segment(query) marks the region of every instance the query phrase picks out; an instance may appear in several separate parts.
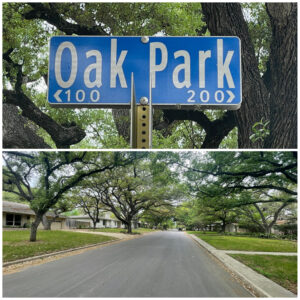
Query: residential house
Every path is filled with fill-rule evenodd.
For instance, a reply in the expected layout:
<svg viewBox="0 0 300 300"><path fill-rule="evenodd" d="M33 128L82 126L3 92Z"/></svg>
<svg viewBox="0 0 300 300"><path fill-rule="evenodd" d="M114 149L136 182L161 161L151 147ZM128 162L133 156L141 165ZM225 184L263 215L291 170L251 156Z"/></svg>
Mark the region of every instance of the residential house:
<svg viewBox="0 0 300 300"><path fill-rule="evenodd" d="M100 211L99 218L98 222L96 224L96 228L125 228L125 225L113 215L113 213L105 211ZM87 215L80 215L76 216L69 216L67 220L67 226L70 228L84 228L93 227L93 222L89 216ZM137 228L139 227L139 223L137 221L133 221L132 224L132 228Z"/></svg>
<svg viewBox="0 0 300 300"><path fill-rule="evenodd" d="M3 227L8 228L23 228L30 227L30 224L34 221L35 217L34 211L30 209L29 205L24 204L15 202L6 201L2 201L3 203ZM86 228L93 227L93 223L88 215L70 216L68 217L60 215L59 217L55 218L55 214L52 212L47 212L46 217L50 220L52 220L51 229L53 230L73 228ZM120 221L110 212L105 211L101 211L99 217L99 221L96 225L97 228L125 228L124 224ZM137 228L141 225L136 221L132 221L132 228ZM41 222L38 229L43 229L43 225ZM53 222L53 217L55 219Z"/></svg>
<svg viewBox="0 0 300 300"><path fill-rule="evenodd" d="M29 227L34 220L35 219L35 215L34 211L30 209L29 205L14 202L6 201L2 201L3 205L2 204L3 222L3 227L12 228L24 228ZM46 217L50 220L56 219L51 223L51 229L55 230L68 228L66 226L66 217L61 215L55 219L55 214L51 212L47 212ZM43 226L41 222L38 228L42 230Z"/></svg>

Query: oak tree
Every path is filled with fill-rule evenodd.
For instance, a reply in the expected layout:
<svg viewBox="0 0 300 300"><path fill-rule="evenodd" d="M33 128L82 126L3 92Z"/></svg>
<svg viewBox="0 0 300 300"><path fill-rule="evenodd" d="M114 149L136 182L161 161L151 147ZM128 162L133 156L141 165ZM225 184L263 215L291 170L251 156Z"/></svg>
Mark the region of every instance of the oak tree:
<svg viewBox="0 0 300 300"><path fill-rule="evenodd" d="M210 152L203 154L196 154L188 163L178 163L185 168L187 177L190 184L191 192L198 201L198 206L201 206L200 213L223 217L239 210L245 214L251 219L254 211L259 218L256 222L268 235L281 213L291 205L297 203L297 153L293 152ZM188 153L182 155L183 161L187 161ZM272 208L272 213L267 213L266 208ZM223 230L225 225L225 218L223 224ZM252 219L253 223L255 218Z"/></svg>
<svg viewBox="0 0 300 300"><path fill-rule="evenodd" d="M30 203L30 207L35 213L35 219L31 226L30 241L36 241L36 237L37 229L44 215L57 204L60 199L72 188L78 184L84 179L94 174L99 174L121 165L126 165L132 161L134 154L103 152L99 153L95 152L4 152L3 157L5 165L3 169L3 190L18 195L21 199Z"/></svg>
<svg viewBox="0 0 300 300"><path fill-rule="evenodd" d="M144 160L135 161L130 165L107 171L101 178L93 176L83 192L90 198L103 204L105 208L113 213L117 219L121 221L126 226L128 233L132 233L132 223L144 213L149 213L160 210L162 208L171 208L174 201L180 197L181 193L180 187L174 183L170 171L167 166L157 165L153 160L152 154L150 154Z"/></svg>

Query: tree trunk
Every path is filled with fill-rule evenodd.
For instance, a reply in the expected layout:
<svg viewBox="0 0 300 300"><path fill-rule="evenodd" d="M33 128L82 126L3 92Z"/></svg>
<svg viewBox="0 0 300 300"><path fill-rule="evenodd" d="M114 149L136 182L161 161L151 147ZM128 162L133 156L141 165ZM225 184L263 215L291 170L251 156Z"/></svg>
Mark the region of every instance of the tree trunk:
<svg viewBox="0 0 300 300"><path fill-rule="evenodd" d="M97 222L95 221L93 221L93 228L95 231L96 227Z"/></svg>
<svg viewBox="0 0 300 300"><path fill-rule="evenodd" d="M261 77L256 59L253 45L248 31L248 27L243 16L240 3L204 3L202 6L209 30L211 35L222 36L237 36L241 39L242 61L242 67L243 101L240 110L235 112L235 117L238 127L238 140L239 148L297 148L297 3L267 3L266 6L272 29L272 39L270 47L270 53L267 72ZM264 141L260 140L254 143L249 138L252 133L252 126L263 118L264 122L269 121L270 134Z"/></svg>
<svg viewBox="0 0 300 300"><path fill-rule="evenodd" d="M132 220L128 221L127 226L127 232L128 234L132 234L132 226L131 221Z"/></svg>
<svg viewBox="0 0 300 300"><path fill-rule="evenodd" d="M265 232L265 233L268 237L272 234L271 233L272 226L264 226Z"/></svg>
<svg viewBox="0 0 300 300"><path fill-rule="evenodd" d="M297 148L297 3L266 3L267 12L269 16L272 29L272 41L270 47L270 54L267 80L266 84L270 94L270 107L271 111L270 118L270 134L265 143L265 148Z"/></svg>
<svg viewBox="0 0 300 300"><path fill-rule="evenodd" d="M30 241L31 242L35 242L36 240L37 230L39 225L42 220L42 217L44 216L36 214L36 216L35 221L31 224Z"/></svg>
<svg viewBox="0 0 300 300"><path fill-rule="evenodd" d="M225 233L226 227L226 222L224 221L222 221L221 232L224 233Z"/></svg>
<svg viewBox="0 0 300 300"><path fill-rule="evenodd" d="M240 109L234 112L234 116L236 120L238 128L238 142L239 148L262 148L263 144L261 140L253 143L250 139L252 132L252 126L263 118L265 121L269 119L269 99L268 92L259 72L257 58L256 60L253 44L250 37L247 24L244 19L240 3L203 3L202 7L206 20L208 28L212 36L238 36L241 41L242 71L242 104Z"/></svg>
<svg viewBox="0 0 300 300"><path fill-rule="evenodd" d="M51 221L47 219L46 215L44 214L42 218L42 223L44 227L44 230L51 230L51 223L52 223Z"/></svg>

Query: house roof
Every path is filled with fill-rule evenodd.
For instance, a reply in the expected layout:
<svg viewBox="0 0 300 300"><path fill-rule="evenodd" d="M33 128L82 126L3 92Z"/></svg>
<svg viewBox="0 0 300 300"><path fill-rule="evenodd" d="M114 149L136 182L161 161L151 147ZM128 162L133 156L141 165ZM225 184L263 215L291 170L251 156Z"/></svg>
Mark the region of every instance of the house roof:
<svg viewBox="0 0 300 300"><path fill-rule="evenodd" d="M74 216L69 216L66 218L71 219L84 219L91 220L89 216L87 215L78 215ZM116 221L120 222L121 221L116 218L109 217L109 218L101 216L99 216L99 219L102 220L112 221ZM135 222L139 222L138 220L134 219L131 221Z"/></svg>
<svg viewBox="0 0 300 300"><path fill-rule="evenodd" d="M78 215L74 216L68 216L68 218L75 219L89 219L90 221L90 217L87 215ZM99 216L99 219L103 220L107 220L118 221L118 219L114 218L108 218L101 216Z"/></svg>
<svg viewBox="0 0 300 300"><path fill-rule="evenodd" d="M2 211L6 213L12 213L30 215L35 215L35 213L28 205L20 203L7 201L2 201ZM50 212L48 212L47 211L46 216L53 217L55 216L54 213ZM59 218L67 218L64 216L60 215Z"/></svg>

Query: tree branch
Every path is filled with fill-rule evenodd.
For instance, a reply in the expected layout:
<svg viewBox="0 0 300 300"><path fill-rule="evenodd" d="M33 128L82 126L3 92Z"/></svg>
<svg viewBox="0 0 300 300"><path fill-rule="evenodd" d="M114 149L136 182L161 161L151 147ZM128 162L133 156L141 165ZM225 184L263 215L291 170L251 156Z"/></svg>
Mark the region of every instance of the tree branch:
<svg viewBox="0 0 300 300"><path fill-rule="evenodd" d="M44 113L21 91L17 92L13 91L5 90L3 92L5 102L18 106L22 109L22 115L35 123L49 133L49 134L55 143L58 148L69 148L70 146L79 142L84 138L86 134L82 129L77 126L72 126L68 128L61 126L50 117Z"/></svg>
<svg viewBox="0 0 300 300"><path fill-rule="evenodd" d="M283 202L289 204L293 203L297 203L297 199L292 198L286 199L276 198L274 198L270 200L260 200L248 201L237 203L236 202L232 208L235 208L244 206L253 204L264 203L268 203ZM228 208L230 208L229 206Z"/></svg>
<svg viewBox="0 0 300 300"><path fill-rule="evenodd" d="M236 125L236 122L232 111L226 111L224 115L219 119L212 121L210 121L208 117L202 111L194 110L164 110L164 119L169 125L176 120L188 120L193 121L203 128L206 133L206 136L201 148L218 148L221 142Z"/></svg>
<svg viewBox="0 0 300 300"><path fill-rule="evenodd" d="M24 152L14 151L5 152L7 151L3 152L4 153L9 153L10 156L12 154L16 156L23 157L32 159L36 158L34 156Z"/></svg>
<svg viewBox="0 0 300 300"><path fill-rule="evenodd" d="M80 35L108 35L101 26L97 25L98 26L89 27L78 24L74 24L66 21L56 10L56 3L28 3L33 9L28 12L23 14L24 18L28 20L36 19L40 19L44 20L53 25L62 31L69 35L75 34Z"/></svg>
<svg viewBox="0 0 300 300"><path fill-rule="evenodd" d="M5 174L6 175L9 177L12 182L11 183L5 182L8 184L15 184L19 192L19 195L23 198L30 202L33 198L33 197L30 186L26 184L18 173L14 171L8 160L8 158L7 160L3 154L3 159L8 170ZM24 187L25 187L28 193L27 195L23 188Z"/></svg>
<svg viewBox="0 0 300 300"><path fill-rule="evenodd" d="M297 163L292 163L289 165L272 169L263 170L257 171L247 171L239 172L219 171L215 172L209 171L200 170L192 167L188 167L178 162L177 163L177 164L189 170L200 173L210 175L216 176L220 175L239 176L248 177L246 176L255 177L259 177L272 173L283 173L284 171L292 169L297 167Z"/></svg>
<svg viewBox="0 0 300 300"><path fill-rule="evenodd" d="M237 185L233 186L229 186L228 188L233 189L247 189L272 189L282 191L288 194L293 195L297 195L297 192L295 192L291 190L284 187L276 186L269 184L270 185L265 185L247 186Z"/></svg>

